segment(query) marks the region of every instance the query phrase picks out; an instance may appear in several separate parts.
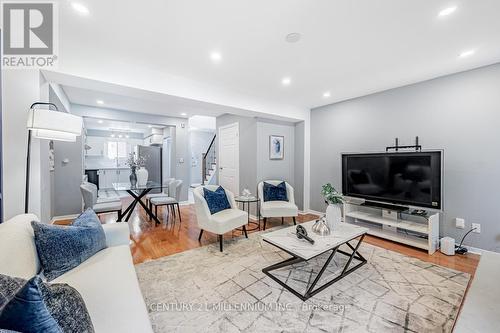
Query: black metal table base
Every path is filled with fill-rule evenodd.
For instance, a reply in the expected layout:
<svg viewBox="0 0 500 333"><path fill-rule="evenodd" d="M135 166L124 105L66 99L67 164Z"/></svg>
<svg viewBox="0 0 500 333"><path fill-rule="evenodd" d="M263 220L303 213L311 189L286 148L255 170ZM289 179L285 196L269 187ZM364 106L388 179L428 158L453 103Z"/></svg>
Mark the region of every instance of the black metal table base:
<svg viewBox="0 0 500 333"><path fill-rule="evenodd" d="M239 201L237 200L238 203L242 202L243 208L242 210L245 211L245 203L247 206L248 217L248 221L247 225L251 228L246 229L248 232L258 230L260 231L260 219L261 221L260 212L260 205L258 200L254 201ZM258 221L257 222L253 221L250 221L250 203L253 203L251 202L256 202L257 208L257 217ZM236 230L243 232L243 228L237 228ZM249 226L253 225L253 227Z"/></svg>
<svg viewBox="0 0 500 333"><path fill-rule="evenodd" d="M130 194L134 199L134 200L121 215L118 216L118 221L121 222L124 216L126 216L125 221L128 222L138 202L142 207L143 207L146 212L147 215L152 216L155 221L156 225L161 223L155 214L147 206L147 205L142 202L142 198L148 193L152 190L152 188L148 188L143 190L138 194L132 190L127 190L126 192Z"/></svg>
<svg viewBox="0 0 500 333"><path fill-rule="evenodd" d="M359 239L355 247L348 243L359 237L350 240L332 249L331 253L314 280L304 293L300 293L272 274L270 272L278 269L296 264L307 260L296 256L281 248L279 248L292 255L292 257L276 264L267 267L261 270L264 273L303 301L305 301L316 294L322 291L336 282L345 277L367 263L367 261L358 251L359 248L365 236L364 233ZM315 288L336 253L348 256L349 258L344 267L339 275L319 287ZM338 248L345 243L352 251L352 253L348 253ZM353 259L360 261L357 265L350 267ZM324 254L324 252L317 256Z"/></svg>

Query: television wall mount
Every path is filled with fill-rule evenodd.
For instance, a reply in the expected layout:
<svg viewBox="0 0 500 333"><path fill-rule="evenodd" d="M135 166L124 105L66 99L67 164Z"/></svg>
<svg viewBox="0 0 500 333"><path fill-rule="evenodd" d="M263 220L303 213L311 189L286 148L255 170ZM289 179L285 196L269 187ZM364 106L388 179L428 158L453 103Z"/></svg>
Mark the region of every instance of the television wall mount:
<svg viewBox="0 0 500 333"><path fill-rule="evenodd" d="M422 150L422 146L419 143L419 138L417 135L415 138L415 144L413 145L399 145L399 138L395 138L395 145L386 147L386 152L390 151L391 150L399 151L401 149L413 149L416 151L420 151Z"/></svg>

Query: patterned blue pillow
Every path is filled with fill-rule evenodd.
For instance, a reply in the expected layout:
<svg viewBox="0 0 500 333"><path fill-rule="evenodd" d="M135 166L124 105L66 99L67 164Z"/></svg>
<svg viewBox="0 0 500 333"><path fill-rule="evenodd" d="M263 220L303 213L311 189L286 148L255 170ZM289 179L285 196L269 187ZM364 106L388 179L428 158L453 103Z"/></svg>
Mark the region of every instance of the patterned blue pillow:
<svg viewBox="0 0 500 333"><path fill-rule="evenodd" d="M277 186L264 182L263 187L264 202L265 201L288 201L286 184L284 181L279 184Z"/></svg>
<svg viewBox="0 0 500 333"><path fill-rule="evenodd" d="M31 224L34 231L36 247L44 275L49 282L54 279L77 266L101 250L107 247L105 234L101 224L96 214L89 208L77 218L71 226L50 225L40 223L33 221Z"/></svg>
<svg viewBox="0 0 500 333"><path fill-rule="evenodd" d="M43 283L40 277L36 276L27 281L0 275L1 281L19 286L16 292L9 301L2 309L0 313L0 329L6 329L18 332L46 332L51 333L82 332L86 332L90 333L94 331L91 319L82 297L77 290L66 284L49 284Z"/></svg>
<svg viewBox="0 0 500 333"><path fill-rule="evenodd" d="M224 189L220 185L214 192L203 187L204 196L210 211L212 215L223 210L227 209L231 209L231 207L228 200Z"/></svg>

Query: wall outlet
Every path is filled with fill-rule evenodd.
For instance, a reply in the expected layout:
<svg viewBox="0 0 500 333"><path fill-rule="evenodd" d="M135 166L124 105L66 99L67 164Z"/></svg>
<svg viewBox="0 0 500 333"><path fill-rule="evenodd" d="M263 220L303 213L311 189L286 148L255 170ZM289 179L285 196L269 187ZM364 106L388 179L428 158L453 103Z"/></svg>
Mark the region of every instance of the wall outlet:
<svg viewBox="0 0 500 333"><path fill-rule="evenodd" d="M477 228L472 232L475 233L480 233L481 231L481 225L477 223L472 223L472 228Z"/></svg>
<svg viewBox="0 0 500 333"><path fill-rule="evenodd" d="M457 228L464 229L465 227L465 220L462 218L455 218L456 229Z"/></svg>

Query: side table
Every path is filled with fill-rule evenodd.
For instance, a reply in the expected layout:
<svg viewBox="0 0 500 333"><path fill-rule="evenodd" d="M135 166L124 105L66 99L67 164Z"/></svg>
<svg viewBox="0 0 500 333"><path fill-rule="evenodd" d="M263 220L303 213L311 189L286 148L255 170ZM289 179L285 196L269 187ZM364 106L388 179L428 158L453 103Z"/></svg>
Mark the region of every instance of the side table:
<svg viewBox="0 0 500 333"><path fill-rule="evenodd" d="M251 231L260 230L260 201L257 197L253 196L247 197L243 196L239 196L234 198L237 203L242 203L243 208L243 212L245 209L245 205L247 205L248 219L248 225L253 227L247 229L247 231ZM257 214L258 222L250 221L250 207L251 203L256 203ZM241 229L236 229L239 230Z"/></svg>

